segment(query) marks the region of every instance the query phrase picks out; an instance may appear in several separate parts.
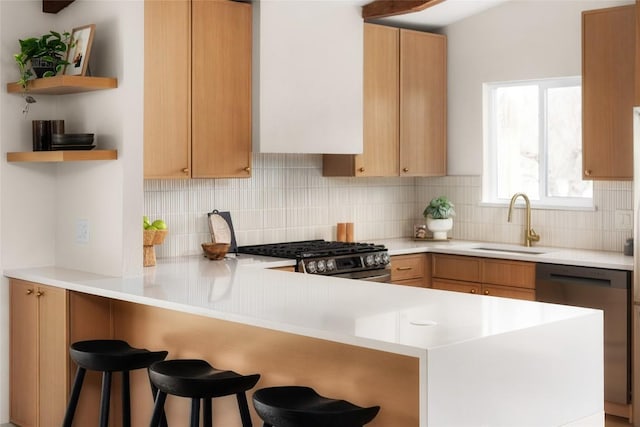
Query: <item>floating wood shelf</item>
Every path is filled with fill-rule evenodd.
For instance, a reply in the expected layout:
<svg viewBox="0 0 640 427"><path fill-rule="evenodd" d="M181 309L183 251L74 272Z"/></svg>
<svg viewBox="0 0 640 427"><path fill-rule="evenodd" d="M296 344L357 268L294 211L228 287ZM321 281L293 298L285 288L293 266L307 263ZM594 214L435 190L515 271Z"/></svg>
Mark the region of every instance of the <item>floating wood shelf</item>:
<svg viewBox="0 0 640 427"><path fill-rule="evenodd" d="M60 95L100 90L117 88L117 79L108 77L72 76L61 75L57 76L36 79L28 81L27 92L31 94L41 94ZM23 93L24 91L21 85L16 82L7 83L7 93Z"/></svg>
<svg viewBox="0 0 640 427"><path fill-rule="evenodd" d="M25 152L7 152L7 162L58 162L79 161L102 160L117 160L117 150L69 150L67 151L47 151Z"/></svg>

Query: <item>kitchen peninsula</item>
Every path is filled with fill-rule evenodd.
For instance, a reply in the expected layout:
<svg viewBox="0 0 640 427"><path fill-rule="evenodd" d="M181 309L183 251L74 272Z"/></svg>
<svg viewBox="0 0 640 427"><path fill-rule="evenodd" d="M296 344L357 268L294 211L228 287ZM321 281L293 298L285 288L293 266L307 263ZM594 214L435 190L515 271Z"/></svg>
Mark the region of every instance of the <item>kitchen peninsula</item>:
<svg viewBox="0 0 640 427"><path fill-rule="evenodd" d="M136 346L169 350L169 358L204 357L217 367L262 375L258 387L289 384L306 384L329 396L345 398L361 405L381 405L381 411L371 427L466 426L474 425L511 426L603 425L602 312L594 310L377 283L267 270L287 263L244 255L222 261L211 261L197 256L163 260L139 277L116 278L51 267L5 270L13 285L29 282L64 289L71 301L70 324L110 323L100 330L108 336L127 340ZM145 425L152 407L145 375L132 375L135 406L132 425ZM239 426L233 400L213 403L217 425ZM177 401L168 403L169 421L185 418L188 407ZM86 300L91 310L85 318L72 311L75 304Z"/></svg>

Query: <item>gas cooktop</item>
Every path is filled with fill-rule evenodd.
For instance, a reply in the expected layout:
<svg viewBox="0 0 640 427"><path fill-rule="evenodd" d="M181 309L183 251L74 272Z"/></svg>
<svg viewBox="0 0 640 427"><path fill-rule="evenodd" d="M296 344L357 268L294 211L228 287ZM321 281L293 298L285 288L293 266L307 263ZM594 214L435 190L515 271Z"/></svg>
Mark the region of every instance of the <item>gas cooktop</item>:
<svg viewBox="0 0 640 427"><path fill-rule="evenodd" d="M318 240L292 242L246 246L238 246L238 253L293 259L297 260L296 267L297 271L314 274L335 275L343 275L357 273L358 278L366 278L365 272L383 269L388 269L389 259L388 252L384 245L377 245L369 243L359 243Z"/></svg>

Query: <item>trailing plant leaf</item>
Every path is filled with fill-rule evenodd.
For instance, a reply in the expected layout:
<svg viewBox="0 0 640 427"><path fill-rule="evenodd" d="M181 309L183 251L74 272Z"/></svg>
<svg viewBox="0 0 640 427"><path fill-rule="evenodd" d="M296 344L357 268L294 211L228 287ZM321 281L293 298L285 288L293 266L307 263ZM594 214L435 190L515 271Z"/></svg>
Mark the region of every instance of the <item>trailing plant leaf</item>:
<svg viewBox="0 0 640 427"><path fill-rule="evenodd" d="M62 70L63 66L69 64L65 59L67 52L70 47L70 32L65 32L61 33L52 31L38 38L34 37L19 40L20 52L14 55L14 59L19 68L20 74L20 79L18 82L26 92L28 82L34 75L31 62L33 58L39 58L45 61L52 63L55 68L56 72L49 71L45 72L44 77L50 77L55 75Z"/></svg>

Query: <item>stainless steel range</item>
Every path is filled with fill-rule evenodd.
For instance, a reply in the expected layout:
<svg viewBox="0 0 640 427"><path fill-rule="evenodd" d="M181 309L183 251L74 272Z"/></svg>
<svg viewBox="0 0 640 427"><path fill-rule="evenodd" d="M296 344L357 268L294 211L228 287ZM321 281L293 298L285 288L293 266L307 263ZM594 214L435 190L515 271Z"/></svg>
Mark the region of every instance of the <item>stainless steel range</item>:
<svg viewBox="0 0 640 427"><path fill-rule="evenodd" d="M238 253L284 258L296 260L296 271L311 274L384 282L388 282L390 278L390 260L387 249L382 245L378 245L367 243L356 243L319 240L303 241L238 247Z"/></svg>

